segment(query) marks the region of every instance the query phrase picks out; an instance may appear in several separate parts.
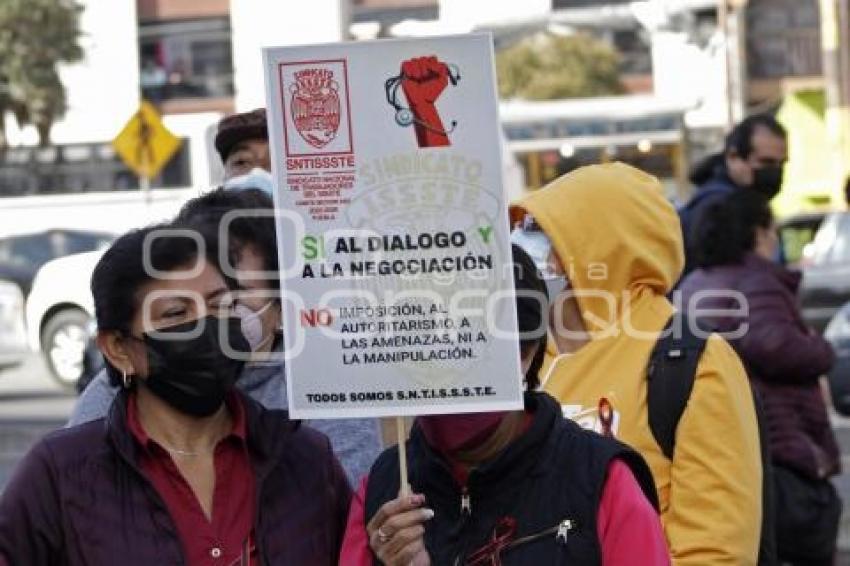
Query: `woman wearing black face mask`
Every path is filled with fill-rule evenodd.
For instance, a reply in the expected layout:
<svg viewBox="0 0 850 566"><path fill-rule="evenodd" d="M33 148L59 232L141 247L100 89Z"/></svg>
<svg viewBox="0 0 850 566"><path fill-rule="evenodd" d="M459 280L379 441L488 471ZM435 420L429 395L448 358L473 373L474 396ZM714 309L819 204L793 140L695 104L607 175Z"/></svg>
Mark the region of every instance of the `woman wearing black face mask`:
<svg viewBox="0 0 850 566"><path fill-rule="evenodd" d="M244 189L237 191L217 189L189 201L182 208L175 221L199 231L211 245L227 246L228 260L234 267L234 312L242 318L242 332L254 353L251 360L246 362L237 382L237 387L268 409L285 409L287 405L281 329L282 323L279 293L277 248L272 200L259 189ZM311 420L303 423L328 436L336 454L352 482L362 478L383 448L378 419L334 419L330 420ZM120 388L120 374L111 380L104 369L88 385L75 405L68 426L82 424L105 416ZM227 226L226 236L219 228ZM269 278L263 274L275 274Z"/></svg>
<svg viewBox="0 0 850 566"><path fill-rule="evenodd" d="M328 564L336 564L351 490L325 436L289 421L282 411L267 411L233 388L249 348L230 303L230 293L223 278L189 238L168 234L171 224L134 231L118 239L100 261L91 279L99 330L98 341L111 375L124 386L106 418L48 435L26 456L0 499L0 564L120 564L127 566L157 564Z"/></svg>
<svg viewBox="0 0 850 566"><path fill-rule="evenodd" d="M417 417L408 444L408 466L412 495L399 497L399 465L396 447L382 453L352 503L340 564L347 566L409 566L446 565L469 566L559 564L640 564L644 566L662 566L670 562L659 519L653 506L658 504L650 471L639 455L614 440L585 431L563 417L557 401L536 389L545 346L547 301L545 286L531 258L517 246L512 246L522 364L527 389L524 411Z"/></svg>

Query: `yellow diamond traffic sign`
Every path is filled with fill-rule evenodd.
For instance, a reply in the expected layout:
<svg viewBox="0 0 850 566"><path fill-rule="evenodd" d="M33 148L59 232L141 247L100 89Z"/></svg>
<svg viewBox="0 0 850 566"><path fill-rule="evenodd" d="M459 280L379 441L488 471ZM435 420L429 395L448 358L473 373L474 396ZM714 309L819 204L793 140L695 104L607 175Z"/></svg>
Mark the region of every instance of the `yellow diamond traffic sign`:
<svg viewBox="0 0 850 566"><path fill-rule="evenodd" d="M113 146L126 165L142 178L149 179L156 177L181 146L182 140L170 132L163 124L157 111L153 105L146 101L142 101L139 108L112 142Z"/></svg>

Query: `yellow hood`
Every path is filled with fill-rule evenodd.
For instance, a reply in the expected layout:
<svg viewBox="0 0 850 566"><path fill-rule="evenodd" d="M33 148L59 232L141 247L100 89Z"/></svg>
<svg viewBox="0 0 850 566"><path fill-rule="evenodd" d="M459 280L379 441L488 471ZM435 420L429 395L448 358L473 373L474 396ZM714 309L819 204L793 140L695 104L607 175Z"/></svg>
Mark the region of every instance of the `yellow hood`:
<svg viewBox="0 0 850 566"><path fill-rule="evenodd" d="M647 401L647 369L652 349L674 310L665 296L679 277L684 263L681 230L676 212L663 196L658 180L626 165L618 163L586 167L570 173L516 204L510 211L514 220L529 212L548 235L568 274L592 340L573 353L552 358L554 344L550 340L550 370L543 374L544 389L562 404L565 415L588 429L610 433L639 452L650 466L659 496L662 521L675 566L730 565L755 565L761 521L761 458L752 396L744 369L731 347L717 336L709 340L699 364L690 401L678 424L675 456L671 462L662 452L650 431ZM599 409L604 399L612 416L605 424Z"/></svg>
<svg viewBox="0 0 850 566"><path fill-rule="evenodd" d="M633 307L637 298L649 295L664 297L679 279L684 265L684 256L680 222L674 208L664 197L661 185L656 178L626 164L614 163L584 167L565 175L516 203L511 209L511 217L516 220L529 212L548 236L563 265L572 287L575 291L588 329L594 331L603 330L621 318L626 304L623 293L627 291Z"/></svg>

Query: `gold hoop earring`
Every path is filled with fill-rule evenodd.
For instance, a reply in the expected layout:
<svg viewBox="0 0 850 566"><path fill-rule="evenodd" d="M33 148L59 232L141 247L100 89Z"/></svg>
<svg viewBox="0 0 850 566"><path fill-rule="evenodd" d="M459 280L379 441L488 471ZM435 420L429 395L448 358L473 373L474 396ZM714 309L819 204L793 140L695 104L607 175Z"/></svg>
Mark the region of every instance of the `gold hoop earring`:
<svg viewBox="0 0 850 566"><path fill-rule="evenodd" d="M122 382L123 386L125 389L129 389L132 384L132 379L130 375L129 377L126 371L127 370L122 369Z"/></svg>

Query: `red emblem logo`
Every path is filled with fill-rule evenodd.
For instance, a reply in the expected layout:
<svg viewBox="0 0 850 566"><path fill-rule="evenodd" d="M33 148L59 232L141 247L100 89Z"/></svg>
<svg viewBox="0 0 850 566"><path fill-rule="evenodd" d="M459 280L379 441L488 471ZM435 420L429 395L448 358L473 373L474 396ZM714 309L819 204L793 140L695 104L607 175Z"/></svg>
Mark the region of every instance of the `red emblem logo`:
<svg viewBox="0 0 850 566"><path fill-rule="evenodd" d="M294 72L295 84L290 85L291 99L290 107L293 121L298 132L307 143L317 149L321 149L335 138L340 124L340 109L339 86L334 77L334 72L326 68L309 68Z"/></svg>

